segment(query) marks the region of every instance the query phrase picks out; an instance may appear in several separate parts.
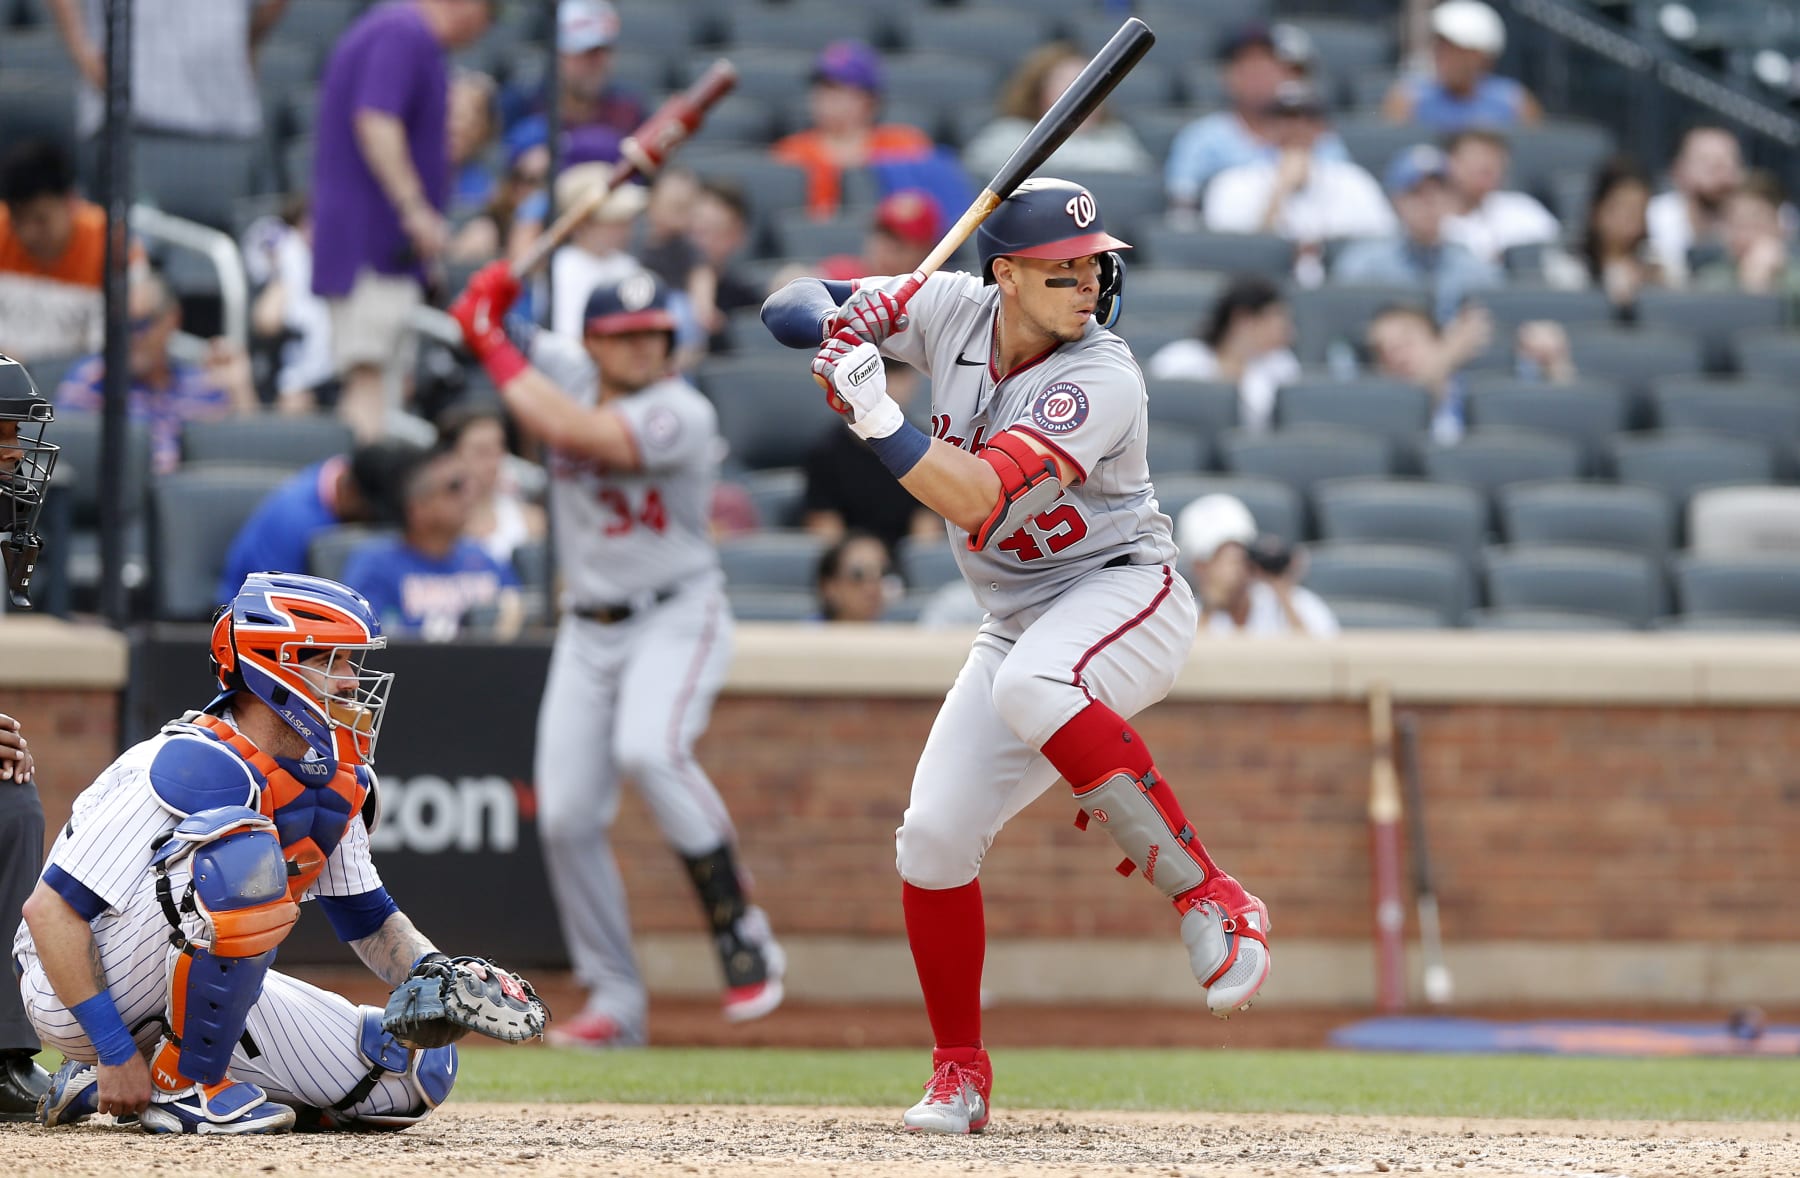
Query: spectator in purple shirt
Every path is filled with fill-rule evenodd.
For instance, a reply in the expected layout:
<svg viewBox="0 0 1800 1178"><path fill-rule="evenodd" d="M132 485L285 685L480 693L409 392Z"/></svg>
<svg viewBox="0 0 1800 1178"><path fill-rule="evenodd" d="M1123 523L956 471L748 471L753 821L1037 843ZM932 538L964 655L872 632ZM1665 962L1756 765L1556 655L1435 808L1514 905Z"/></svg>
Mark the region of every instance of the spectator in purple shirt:
<svg viewBox="0 0 1800 1178"><path fill-rule="evenodd" d="M131 420L149 426L154 473L166 474L181 462L181 434L186 422L214 420L257 409L250 364L243 350L223 337L208 344L204 365L177 358L171 351L171 340L180 325L180 307L160 278L147 268L134 271L128 290L128 314L130 327L128 413ZM58 408L72 413L99 412L103 404L104 362L95 354L78 362L66 375L56 394Z"/></svg>
<svg viewBox="0 0 1800 1178"><path fill-rule="evenodd" d="M331 304L336 368L345 382L338 410L360 439L371 440L383 433L388 387L402 383L416 344L406 322L421 296L426 267L443 251L449 234L444 214L450 195L447 52L473 45L487 31L494 0L392 0L369 11L347 30L332 51L320 88L312 192L315 228L313 290Z"/></svg>
<svg viewBox="0 0 1800 1178"><path fill-rule="evenodd" d="M353 551L339 579L365 596L383 624L384 633L416 636L444 642L478 626L504 640L516 635L524 614L517 575L509 565L499 562L465 534L475 505L475 483L464 459L453 447L441 446L416 462L403 481L405 524L402 536L372 539Z"/></svg>

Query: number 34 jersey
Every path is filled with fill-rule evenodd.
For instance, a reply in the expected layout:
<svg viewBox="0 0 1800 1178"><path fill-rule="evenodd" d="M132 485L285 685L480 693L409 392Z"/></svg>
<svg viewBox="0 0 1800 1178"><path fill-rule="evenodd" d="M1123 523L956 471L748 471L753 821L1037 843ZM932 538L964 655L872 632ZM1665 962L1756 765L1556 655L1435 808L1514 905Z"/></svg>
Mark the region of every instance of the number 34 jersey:
<svg viewBox="0 0 1800 1178"><path fill-rule="evenodd" d="M1157 507L1147 465L1147 394L1141 371L1124 340L1091 322L1080 340L1061 344L998 379L991 360L1000 290L967 273L939 273L930 277L909 304L910 326L886 342L884 352L919 369L929 378L932 392L932 431L937 438L974 452L1001 430L1014 428L1045 444L1080 474L1055 502L1010 535L997 537L981 552L968 551L968 533L948 525L958 564L981 606L998 619L1052 602L1083 576L1122 557L1135 565L1172 562L1176 553L1170 521ZM881 277L862 280L895 290L903 279Z"/></svg>
<svg viewBox="0 0 1800 1178"><path fill-rule="evenodd" d="M724 447L712 405L696 388L676 376L607 403L626 423L640 460L639 470L613 470L585 456L552 451L550 458L552 516L566 607L624 604L643 594L676 586L718 569L718 558L709 533L710 504ZM530 343L530 362L579 403L592 406L598 397L598 374L583 347L548 331L538 331Z"/></svg>

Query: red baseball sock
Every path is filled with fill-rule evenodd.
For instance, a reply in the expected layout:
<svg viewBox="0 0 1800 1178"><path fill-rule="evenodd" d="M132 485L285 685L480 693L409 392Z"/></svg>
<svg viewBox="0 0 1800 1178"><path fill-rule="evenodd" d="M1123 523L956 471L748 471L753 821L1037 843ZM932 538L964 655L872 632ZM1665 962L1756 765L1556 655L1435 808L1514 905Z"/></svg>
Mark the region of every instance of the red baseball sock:
<svg viewBox="0 0 1800 1178"><path fill-rule="evenodd" d="M1075 789L1097 782L1106 775L1122 768L1140 779L1149 773L1155 781L1148 792L1173 831L1193 830L1171 788L1154 767L1154 761L1142 737L1123 718L1097 699L1069 720L1044 743L1040 751ZM1199 861L1209 878L1220 873L1195 832L1183 845Z"/></svg>
<svg viewBox="0 0 1800 1178"><path fill-rule="evenodd" d="M985 952L985 926L983 905L978 880L954 889L930 890L903 883L903 902L906 930L937 1048L979 1048L981 1044L980 986Z"/></svg>

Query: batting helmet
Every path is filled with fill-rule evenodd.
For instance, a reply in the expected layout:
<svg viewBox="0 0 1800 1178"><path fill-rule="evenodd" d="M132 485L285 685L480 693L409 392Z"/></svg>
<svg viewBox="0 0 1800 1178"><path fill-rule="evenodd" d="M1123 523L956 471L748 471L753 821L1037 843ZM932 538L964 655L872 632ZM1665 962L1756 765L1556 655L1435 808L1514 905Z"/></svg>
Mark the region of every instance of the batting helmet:
<svg viewBox="0 0 1800 1178"><path fill-rule="evenodd" d="M1023 183L990 214L977 231L977 248L984 283L994 283L993 263L997 257L1012 256L1061 260L1098 254L1102 256L1101 294L1095 317L1102 327L1109 327L1117 320L1124 275L1124 264L1116 251L1133 247L1106 232L1094 197L1085 187L1070 181L1053 178L1032 178Z"/></svg>
<svg viewBox="0 0 1800 1178"><path fill-rule="evenodd" d="M46 425L55 419L53 406L39 394L27 370L15 360L0 353L0 562L4 562L7 585L14 604L22 608L30 604L26 595L41 543L35 528L59 447L42 439Z"/></svg>
<svg viewBox="0 0 1800 1178"><path fill-rule="evenodd" d="M657 276L648 271L639 271L613 283L596 287L588 296L584 313L584 333L589 336L601 336L643 331L661 331L675 333L677 326L669 290Z"/></svg>

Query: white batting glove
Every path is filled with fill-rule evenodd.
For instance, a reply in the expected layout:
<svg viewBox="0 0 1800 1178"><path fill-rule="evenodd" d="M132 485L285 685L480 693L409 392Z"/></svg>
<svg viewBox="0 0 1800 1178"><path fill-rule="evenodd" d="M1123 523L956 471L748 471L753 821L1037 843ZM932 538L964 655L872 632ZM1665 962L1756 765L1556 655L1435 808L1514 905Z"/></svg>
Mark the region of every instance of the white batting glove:
<svg viewBox="0 0 1800 1178"><path fill-rule="evenodd" d="M839 404L833 404L834 410L844 415L852 431L864 439L887 437L906 422L901 409L886 391L885 367L879 349L846 329L826 340L812 361L811 370L828 381Z"/></svg>

